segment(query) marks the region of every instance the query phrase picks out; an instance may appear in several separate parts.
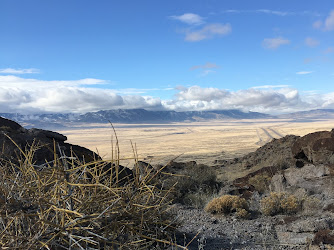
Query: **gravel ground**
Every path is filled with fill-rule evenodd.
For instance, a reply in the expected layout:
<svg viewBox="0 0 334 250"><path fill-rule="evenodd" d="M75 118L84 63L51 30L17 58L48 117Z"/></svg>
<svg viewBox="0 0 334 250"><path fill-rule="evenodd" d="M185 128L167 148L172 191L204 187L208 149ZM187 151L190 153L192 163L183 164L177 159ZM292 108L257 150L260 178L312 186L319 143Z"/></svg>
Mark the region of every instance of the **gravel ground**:
<svg viewBox="0 0 334 250"><path fill-rule="evenodd" d="M309 246L301 244L281 244L278 239L275 226L281 224L286 216L280 215L274 217L262 216L254 216L255 218L247 220L237 219L232 216L218 216L209 214L202 210L198 209L187 208L177 204L174 209L178 217L182 224L178 229L179 233L178 238L178 245L187 246L192 239L197 236L187 248L191 250L203 249L207 250L230 249L242 249L246 250L257 249L287 249L291 250L304 249L310 249ZM330 249L325 247L323 248L311 248L314 249Z"/></svg>

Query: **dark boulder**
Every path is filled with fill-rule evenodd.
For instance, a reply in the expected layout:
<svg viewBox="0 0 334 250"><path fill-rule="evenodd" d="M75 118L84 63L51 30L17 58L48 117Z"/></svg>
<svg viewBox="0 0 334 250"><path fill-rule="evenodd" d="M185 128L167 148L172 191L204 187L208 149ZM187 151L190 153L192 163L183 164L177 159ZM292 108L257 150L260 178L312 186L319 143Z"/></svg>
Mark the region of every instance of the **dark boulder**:
<svg viewBox="0 0 334 250"><path fill-rule="evenodd" d="M329 165L333 165L334 161L334 129L331 131L324 131L312 133L306 135L298 139L294 144L291 149L293 155L296 160L297 158L297 163L299 167L302 167L303 163L322 164Z"/></svg>
<svg viewBox="0 0 334 250"><path fill-rule="evenodd" d="M56 154L60 157L64 155L69 156L73 154L86 162L92 161L97 159L101 159L97 154L86 148L79 146L66 143L67 137L59 133L40 129L26 129L17 123L13 121L0 117L0 159L2 163L10 161L14 163L22 156L20 149L25 152L33 145L37 147L34 154L33 163L36 165L40 165L54 160L54 149L56 150Z"/></svg>
<svg viewBox="0 0 334 250"><path fill-rule="evenodd" d="M19 124L15 122L5 118L0 117L0 130L13 131L18 131L24 129Z"/></svg>

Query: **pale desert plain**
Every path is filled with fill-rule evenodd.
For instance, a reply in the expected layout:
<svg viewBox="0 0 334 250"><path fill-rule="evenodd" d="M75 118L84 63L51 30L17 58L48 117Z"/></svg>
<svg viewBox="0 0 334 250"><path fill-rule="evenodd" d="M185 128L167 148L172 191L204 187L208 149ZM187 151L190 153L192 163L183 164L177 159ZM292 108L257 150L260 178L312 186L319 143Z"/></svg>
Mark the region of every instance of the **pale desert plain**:
<svg viewBox="0 0 334 250"><path fill-rule="evenodd" d="M134 150L138 159L153 164L165 164L172 160L179 161L194 161L205 164L212 165L215 160L232 158L244 155L255 150L261 146L275 138L280 138L286 135L295 135L302 136L309 133L326 130L328 131L334 128L334 120L316 120L305 122L297 122L286 119L260 120L239 120L217 121L182 123L156 124L113 124L117 135L120 151L120 158L123 159L122 164L131 167L134 162ZM69 130L61 130L60 132L68 137L68 142L74 144L86 147L96 152L106 160L112 158L112 145L116 145L116 137L110 124L82 124L74 126Z"/></svg>

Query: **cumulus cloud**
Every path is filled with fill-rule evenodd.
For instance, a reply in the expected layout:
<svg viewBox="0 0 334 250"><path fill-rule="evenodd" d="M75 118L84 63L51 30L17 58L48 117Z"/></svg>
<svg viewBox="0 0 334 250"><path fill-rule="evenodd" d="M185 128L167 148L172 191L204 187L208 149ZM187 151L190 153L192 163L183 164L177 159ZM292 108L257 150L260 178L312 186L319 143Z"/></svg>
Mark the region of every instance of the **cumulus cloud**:
<svg viewBox="0 0 334 250"><path fill-rule="evenodd" d="M201 28L202 29L194 30L187 30L186 33L185 39L186 41L195 42L203 40L208 39L214 38L216 36L220 36L229 34L232 30L232 28L230 24L229 23L225 24L221 24L218 23L214 24L208 24Z"/></svg>
<svg viewBox="0 0 334 250"><path fill-rule="evenodd" d="M163 101L163 105L168 109L185 110L211 110L234 109L239 109L249 111L249 110L261 112L275 113L289 109L304 109L311 106L300 98L299 92L295 89L289 88L284 88L272 89L274 88L260 89L254 88L236 91L231 91L215 88L203 88L199 86L192 86L190 87L179 87L175 100Z"/></svg>
<svg viewBox="0 0 334 250"><path fill-rule="evenodd" d="M0 76L0 102L1 112L37 113L46 112L74 112L79 113L120 108L126 109L133 108L143 108L151 110L174 110L178 111L195 110L213 110L236 109L247 111L254 111L274 114L301 110L321 108L334 108L334 93L321 94L313 93L299 93L299 91L286 85L268 85L258 86L248 89L233 91L219 88L194 86L186 87L180 86L175 89L176 93L174 97L166 100L146 95L145 91L136 90L134 89L130 91L101 88L97 88L96 83L107 82L99 79L84 79L73 81L44 81L36 79L27 79L15 76Z"/></svg>
<svg viewBox="0 0 334 250"><path fill-rule="evenodd" d="M320 43L319 41L313 38L309 37L308 36L305 40L305 44L309 47L315 47L319 45Z"/></svg>
<svg viewBox="0 0 334 250"><path fill-rule="evenodd" d="M136 95L118 95L115 90L98 88L94 87L97 84L107 83L107 81L96 79L84 79L72 81L45 81L34 79L29 79L13 76L0 76L0 100L1 112L84 112L95 111L103 109L124 108L144 108L151 109L162 108L161 103L159 98L155 98Z"/></svg>
<svg viewBox="0 0 334 250"><path fill-rule="evenodd" d="M300 72L296 72L296 74L300 75L304 75L313 73L315 71L298 71Z"/></svg>
<svg viewBox="0 0 334 250"><path fill-rule="evenodd" d="M4 69L0 69L0 73L3 74L35 74L40 73L40 70L34 68L24 69L16 69L10 68L6 68Z"/></svg>
<svg viewBox="0 0 334 250"><path fill-rule="evenodd" d="M262 45L264 48L269 49L276 49L283 45L285 45L290 44L290 40L282 38L283 37L278 37L276 38L267 38L263 40Z"/></svg>
<svg viewBox="0 0 334 250"><path fill-rule="evenodd" d="M232 91L216 88L203 88L199 86L183 87L182 86L177 88L178 92L173 100L163 100L162 102L163 106L169 109L181 111L190 110L212 110L235 109L276 114L310 109L334 107L334 93L323 95L312 93L306 93L300 94L298 90L284 85L265 85L243 90L236 91Z"/></svg>
<svg viewBox="0 0 334 250"><path fill-rule="evenodd" d="M331 11L324 21L318 20L317 21L313 23L313 28L318 29L320 29L324 31L330 31L334 30L334 10L331 10Z"/></svg>
<svg viewBox="0 0 334 250"><path fill-rule="evenodd" d="M190 13L185 13L185 14L178 16L170 16L171 19L177 20L190 25L198 25L204 23L204 18L196 14Z"/></svg>

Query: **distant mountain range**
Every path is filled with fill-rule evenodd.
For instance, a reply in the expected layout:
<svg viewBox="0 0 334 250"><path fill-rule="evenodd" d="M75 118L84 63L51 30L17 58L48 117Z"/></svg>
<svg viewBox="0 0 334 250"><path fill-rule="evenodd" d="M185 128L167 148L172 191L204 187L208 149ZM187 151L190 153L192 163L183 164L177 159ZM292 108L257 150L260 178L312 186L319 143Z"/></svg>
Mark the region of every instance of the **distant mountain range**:
<svg viewBox="0 0 334 250"><path fill-rule="evenodd" d="M76 114L72 113L64 114L60 113L46 114L35 114L31 115L15 113L0 113L0 116L7 118L26 125L25 127L36 127L50 129L66 127L68 124L75 123L108 123L109 121L113 123L167 123L174 122L218 120L237 119L259 119L270 118L271 116L262 113L252 112L243 112L239 110L228 110L206 111L187 111L183 112L169 111L150 111L143 109L118 109L114 110L106 110L95 112L90 112L83 114Z"/></svg>
<svg viewBox="0 0 334 250"><path fill-rule="evenodd" d="M317 110L303 111L286 114L281 115L277 116L278 118L285 119L290 119L301 120L301 121L305 120L324 119L333 119L334 117L334 109L315 109Z"/></svg>
<svg viewBox="0 0 334 250"><path fill-rule="evenodd" d="M64 129L75 123L108 123L109 121L113 123L124 123L128 124L143 123L159 123L182 122L186 122L216 120L247 119L276 119L292 119L296 121L305 121L317 119L334 119L334 109L319 109L315 110L298 112L275 116L256 112L245 112L238 110L195 111L186 111L182 112L170 111L150 111L143 109L118 109L114 110L106 110L81 114L69 113L35 114L31 115L15 113L0 113L0 116L16 121L28 128L35 127L46 129Z"/></svg>

